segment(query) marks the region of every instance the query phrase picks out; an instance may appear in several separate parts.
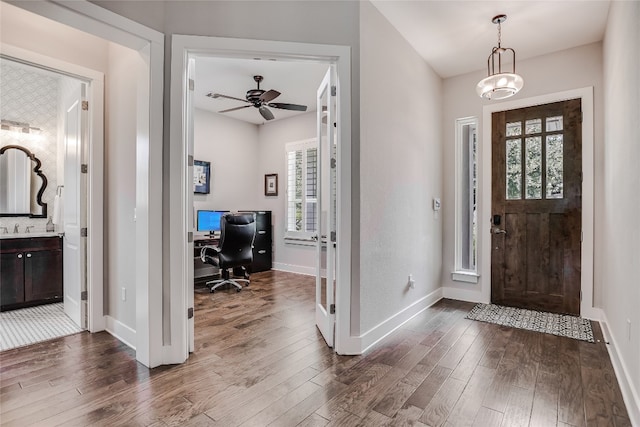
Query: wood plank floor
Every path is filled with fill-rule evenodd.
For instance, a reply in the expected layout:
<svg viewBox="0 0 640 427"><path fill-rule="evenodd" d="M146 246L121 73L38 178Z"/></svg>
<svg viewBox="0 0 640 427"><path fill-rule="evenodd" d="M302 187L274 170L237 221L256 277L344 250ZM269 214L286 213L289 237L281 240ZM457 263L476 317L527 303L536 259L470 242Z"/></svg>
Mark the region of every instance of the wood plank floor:
<svg viewBox="0 0 640 427"><path fill-rule="evenodd" d="M444 300L423 312L361 357L337 356L328 349L314 326L314 278L281 272L254 273L251 286L239 293L224 289L213 294L196 289L196 350L186 364L148 369L135 361L134 352L106 333L83 333L0 353L0 425L5 426L237 426L526 426L631 426L605 346L467 320L465 316L474 304ZM601 338L599 326L594 324L596 337Z"/></svg>

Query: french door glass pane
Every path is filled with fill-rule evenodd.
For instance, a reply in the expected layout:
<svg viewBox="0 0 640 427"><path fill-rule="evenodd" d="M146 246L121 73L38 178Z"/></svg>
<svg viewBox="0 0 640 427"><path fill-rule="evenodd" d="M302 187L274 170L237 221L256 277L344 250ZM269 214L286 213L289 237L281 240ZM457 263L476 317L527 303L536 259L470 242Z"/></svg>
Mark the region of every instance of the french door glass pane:
<svg viewBox="0 0 640 427"><path fill-rule="evenodd" d="M526 199L542 199L542 177L541 172L542 164L542 150L541 137L538 136L526 138L525 143L526 150L525 153L525 165L526 187Z"/></svg>
<svg viewBox="0 0 640 427"><path fill-rule="evenodd" d="M521 199L522 190L521 173L522 175L521 152L521 139L511 139L506 141L506 198L509 200L514 200Z"/></svg>
<svg viewBox="0 0 640 427"><path fill-rule="evenodd" d="M315 232L317 228L317 203L314 201L307 201L306 206L306 219L305 217L306 225L306 230L304 231L311 232Z"/></svg>
<svg viewBox="0 0 640 427"><path fill-rule="evenodd" d="M547 135L546 140L546 199L559 199L563 198L563 134L555 134L553 135Z"/></svg>

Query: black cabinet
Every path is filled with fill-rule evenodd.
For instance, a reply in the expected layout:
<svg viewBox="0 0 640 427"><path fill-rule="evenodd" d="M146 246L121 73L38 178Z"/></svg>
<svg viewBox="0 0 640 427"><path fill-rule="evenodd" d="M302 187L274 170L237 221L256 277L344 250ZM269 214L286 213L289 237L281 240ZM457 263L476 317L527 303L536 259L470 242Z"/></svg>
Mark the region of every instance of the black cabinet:
<svg viewBox="0 0 640 427"><path fill-rule="evenodd" d="M251 272L257 272L271 270L273 262L272 259L273 255L272 242L272 211L241 211L244 212L252 212L256 214L256 234L254 242L253 257L253 262L251 266Z"/></svg>
<svg viewBox="0 0 640 427"><path fill-rule="evenodd" d="M63 276L62 239L59 235L55 237L42 237L11 239L4 239L0 241L0 269L1 273L0 288L0 311L63 300Z"/></svg>

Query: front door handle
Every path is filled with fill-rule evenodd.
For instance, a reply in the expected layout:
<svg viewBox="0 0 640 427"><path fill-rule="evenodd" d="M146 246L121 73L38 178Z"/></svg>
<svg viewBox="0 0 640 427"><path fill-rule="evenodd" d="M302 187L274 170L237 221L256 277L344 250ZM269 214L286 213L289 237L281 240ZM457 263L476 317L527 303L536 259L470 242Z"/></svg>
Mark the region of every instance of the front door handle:
<svg viewBox="0 0 640 427"><path fill-rule="evenodd" d="M494 234L507 234L507 231L498 227L494 227L491 229L491 233Z"/></svg>

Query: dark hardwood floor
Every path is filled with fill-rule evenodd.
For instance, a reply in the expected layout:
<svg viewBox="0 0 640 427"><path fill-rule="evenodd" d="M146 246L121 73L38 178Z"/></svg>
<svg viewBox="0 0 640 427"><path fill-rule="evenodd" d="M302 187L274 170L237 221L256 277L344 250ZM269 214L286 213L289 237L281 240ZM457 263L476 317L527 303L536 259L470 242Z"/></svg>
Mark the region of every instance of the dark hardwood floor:
<svg viewBox="0 0 640 427"><path fill-rule="evenodd" d="M631 426L605 346L467 320L465 316L474 304L444 300L423 312L361 357L337 356L328 349L314 326L314 278L281 272L254 273L251 286L238 293L227 289L212 294L196 288L196 350L185 364L148 369L136 362L133 351L106 333L83 333L0 353L0 425L5 426L236 426L478 426ZM600 327L594 324L596 336L601 339Z"/></svg>

